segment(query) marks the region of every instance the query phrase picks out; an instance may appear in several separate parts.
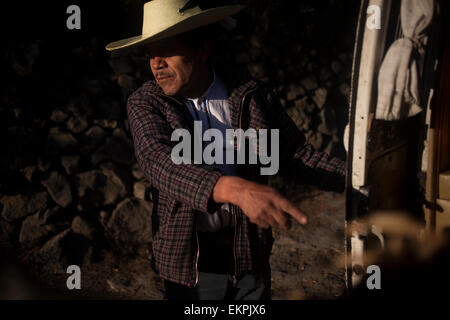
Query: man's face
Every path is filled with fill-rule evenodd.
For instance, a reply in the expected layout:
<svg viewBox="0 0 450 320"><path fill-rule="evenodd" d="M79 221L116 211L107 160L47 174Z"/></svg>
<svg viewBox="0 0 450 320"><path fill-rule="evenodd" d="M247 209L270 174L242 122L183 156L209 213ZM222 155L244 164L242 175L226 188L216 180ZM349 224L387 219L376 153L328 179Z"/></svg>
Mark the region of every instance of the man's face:
<svg viewBox="0 0 450 320"><path fill-rule="evenodd" d="M182 94L188 96L196 90L196 84L200 82L198 78L201 76L202 68L206 68L206 63L207 55L206 50L199 48L193 48L186 43L182 37L178 36L158 41L149 46L150 64L151 70L158 84L166 95Z"/></svg>

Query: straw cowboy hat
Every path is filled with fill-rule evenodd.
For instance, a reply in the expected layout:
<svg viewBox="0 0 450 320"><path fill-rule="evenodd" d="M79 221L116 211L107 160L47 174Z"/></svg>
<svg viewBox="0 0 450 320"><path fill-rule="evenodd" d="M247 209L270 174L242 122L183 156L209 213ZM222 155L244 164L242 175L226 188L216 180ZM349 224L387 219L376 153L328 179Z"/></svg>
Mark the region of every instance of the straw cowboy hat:
<svg viewBox="0 0 450 320"><path fill-rule="evenodd" d="M132 47L177 35L211 23L219 21L240 11L245 6L238 5L224 6L202 10L198 4L199 0L153 0L144 4L142 34L140 35L110 43L106 46L106 50L110 51Z"/></svg>

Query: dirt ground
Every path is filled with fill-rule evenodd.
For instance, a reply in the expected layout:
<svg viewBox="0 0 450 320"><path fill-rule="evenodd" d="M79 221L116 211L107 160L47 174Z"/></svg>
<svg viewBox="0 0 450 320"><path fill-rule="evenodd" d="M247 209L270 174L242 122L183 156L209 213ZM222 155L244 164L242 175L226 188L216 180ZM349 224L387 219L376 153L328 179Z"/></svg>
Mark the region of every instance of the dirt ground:
<svg viewBox="0 0 450 320"><path fill-rule="evenodd" d="M342 295L345 289L344 274L344 269L336 266L334 261L344 253L344 212L345 198L343 194L321 191L309 188L300 190L295 188L288 191L287 195L309 218L309 223L305 226L294 223L290 231L274 228L275 241L271 258L272 276L272 296L273 300L284 299L334 299ZM162 282L150 268L150 255L146 257L141 256L132 258L118 257L109 252L103 252L101 261L82 268L81 290L73 290L67 295L74 298L81 297L127 299L163 299L163 287ZM67 292L66 285L67 276L40 273L39 278L42 283L48 284L52 288Z"/></svg>
<svg viewBox="0 0 450 320"><path fill-rule="evenodd" d="M345 272L343 267L338 267L336 262L344 255L345 211L345 198L344 194L308 189L289 197L308 217L309 221L305 227L295 223L292 229L287 232L281 229L274 229L275 242L271 259L273 299L334 299L344 294L345 286Z"/></svg>

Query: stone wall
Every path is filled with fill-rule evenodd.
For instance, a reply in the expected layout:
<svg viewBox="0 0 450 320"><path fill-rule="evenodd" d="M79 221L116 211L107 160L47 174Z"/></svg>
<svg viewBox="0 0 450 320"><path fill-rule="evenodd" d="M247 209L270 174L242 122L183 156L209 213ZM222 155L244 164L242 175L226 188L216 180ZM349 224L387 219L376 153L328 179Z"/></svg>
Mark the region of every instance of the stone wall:
<svg viewBox="0 0 450 320"><path fill-rule="evenodd" d="M151 232L150 215L152 208L148 183L136 163L126 117L125 103L129 94L142 83L151 78L147 61L139 57L110 56L104 49L104 45L117 36L92 34L77 41L27 40L9 40L1 50L2 60L2 75L7 81L1 92L0 123L2 146L0 177L0 246L23 249L41 267L54 273L63 272L68 264L87 264L102 258L98 254L102 249L150 255ZM246 68L253 76L270 82L278 92L282 104L309 141L317 148L341 157L346 157L342 145L342 134L346 122L353 41L359 1L269 1L253 0L246 11L237 15L238 28L230 32L226 49L221 50L222 58L238 67ZM137 6L125 1L126 12L135 12Z"/></svg>

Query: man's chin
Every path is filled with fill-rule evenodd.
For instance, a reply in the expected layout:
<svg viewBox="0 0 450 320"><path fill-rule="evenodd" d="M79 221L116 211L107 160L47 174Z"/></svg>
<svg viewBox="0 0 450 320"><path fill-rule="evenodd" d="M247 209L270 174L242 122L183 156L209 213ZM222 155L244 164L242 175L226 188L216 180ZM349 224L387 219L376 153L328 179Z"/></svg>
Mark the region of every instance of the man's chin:
<svg viewBox="0 0 450 320"><path fill-rule="evenodd" d="M167 95L172 96L177 94L181 90L175 86L171 85L167 83L162 83L157 81L158 84L166 96Z"/></svg>
<svg viewBox="0 0 450 320"><path fill-rule="evenodd" d="M163 91L165 95L173 96L177 94L178 94L179 90L176 90L178 89L172 87L160 86Z"/></svg>

